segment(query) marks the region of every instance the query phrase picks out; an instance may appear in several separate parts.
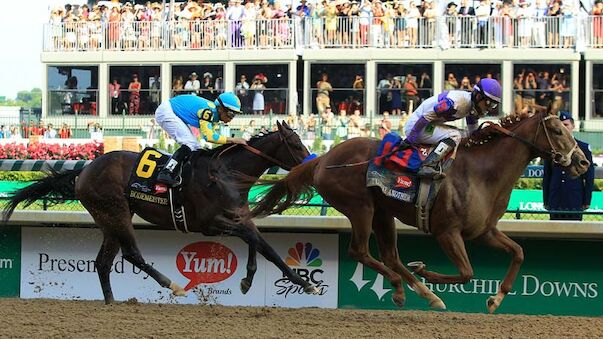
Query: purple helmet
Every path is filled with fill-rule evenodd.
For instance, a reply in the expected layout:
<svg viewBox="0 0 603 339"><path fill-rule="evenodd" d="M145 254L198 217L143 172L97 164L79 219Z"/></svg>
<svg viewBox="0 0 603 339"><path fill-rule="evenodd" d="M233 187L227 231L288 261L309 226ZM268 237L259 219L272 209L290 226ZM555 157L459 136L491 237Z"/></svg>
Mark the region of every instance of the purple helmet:
<svg viewBox="0 0 603 339"><path fill-rule="evenodd" d="M474 91L476 91L482 94L488 98L500 104L502 95L502 90L500 85L497 80L488 78L484 78L479 81L474 87Z"/></svg>

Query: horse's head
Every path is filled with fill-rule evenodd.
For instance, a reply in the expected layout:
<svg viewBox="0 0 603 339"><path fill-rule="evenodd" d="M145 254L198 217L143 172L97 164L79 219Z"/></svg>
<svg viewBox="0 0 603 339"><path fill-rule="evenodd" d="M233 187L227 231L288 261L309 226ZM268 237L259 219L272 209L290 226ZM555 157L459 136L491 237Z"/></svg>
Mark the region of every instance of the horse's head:
<svg viewBox="0 0 603 339"><path fill-rule="evenodd" d="M267 138L258 138L256 142L250 145L258 149L279 162L274 164L289 169L298 165L310 154L296 132L284 122L283 123L277 122L278 131L270 134Z"/></svg>
<svg viewBox="0 0 603 339"><path fill-rule="evenodd" d="M588 170L590 163L582 151L578 146L576 141L569 130L564 125L556 114L552 114L550 109L548 112L541 112L535 115L532 119L538 119L538 126L536 129L534 144L543 152L545 157L547 157L556 164L567 169L572 176L576 177L584 173Z"/></svg>

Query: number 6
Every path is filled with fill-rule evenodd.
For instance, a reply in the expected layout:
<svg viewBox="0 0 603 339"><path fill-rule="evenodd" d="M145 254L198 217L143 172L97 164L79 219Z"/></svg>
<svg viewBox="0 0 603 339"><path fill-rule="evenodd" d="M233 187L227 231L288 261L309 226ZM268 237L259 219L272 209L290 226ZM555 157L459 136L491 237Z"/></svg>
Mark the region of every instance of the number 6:
<svg viewBox="0 0 603 339"><path fill-rule="evenodd" d="M156 160L161 158L162 154L154 150L149 150L144 153L143 157L142 157L136 170L136 175L141 178L150 178L152 175L157 165Z"/></svg>

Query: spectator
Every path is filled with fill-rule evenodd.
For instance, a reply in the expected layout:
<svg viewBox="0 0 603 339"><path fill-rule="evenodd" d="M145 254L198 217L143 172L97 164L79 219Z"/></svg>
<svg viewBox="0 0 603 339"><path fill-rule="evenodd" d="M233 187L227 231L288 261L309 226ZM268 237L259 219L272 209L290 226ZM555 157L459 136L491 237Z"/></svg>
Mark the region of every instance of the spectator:
<svg viewBox="0 0 603 339"><path fill-rule="evenodd" d="M336 131L336 135L343 140L347 139L348 135L348 130L349 118L347 118L347 112L344 110L340 110L339 114L335 120Z"/></svg>
<svg viewBox="0 0 603 339"><path fill-rule="evenodd" d="M516 13L516 17L518 18L518 34L520 41L520 46L525 48L529 46L532 34L533 26L533 18L534 14L529 2L526 0L519 0L519 8Z"/></svg>
<svg viewBox="0 0 603 339"><path fill-rule="evenodd" d="M551 86L550 80L549 77L549 72L545 71L544 71L540 73L536 80L538 85L538 89L536 101L537 104L542 106L546 106L547 104L547 97L549 92L548 91Z"/></svg>
<svg viewBox="0 0 603 339"><path fill-rule="evenodd" d="M316 85L317 89L316 103L317 109L319 114L322 114L327 106L330 106L330 92L334 91L328 80L328 76L326 73L322 73L321 80L319 80Z"/></svg>
<svg viewBox="0 0 603 339"><path fill-rule="evenodd" d="M459 86L458 87L458 82L454 74L455 73L449 73L448 76L447 80L445 81L444 88L446 90L456 90ZM413 111L408 111L411 112Z"/></svg>
<svg viewBox="0 0 603 339"><path fill-rule="evenodd" d="M363 126L363 122L361 116L361 112L359 109L355 109L352 116L351 117L349 122L348 137L351 138L359 137L361 132L361 127Z"/></svg>
<svg viewBox="0 0 603 339"><path fill-rule="evenodd" d="M594 170L590 146L586 143L576 139L578 145L585 155L587 159L591 164L587 172L575 179L564 169L555 165L549 160L545 160L543 180L543 200L545 209L552 211L585 211L590 207L592 192L594 181ZM550 213L550 220L582 220L582 214ZM570 114L566 112L561 112L560 118L566 128L573 133L574 125L574 121Z"/></svg>
<svg viewBox="0 0 603 339"><path fill-rule="evenodd" d="M379 136L382 140L386 134L391 132L392 124L391 120L389 120L389 113L384 111L383 116L383 117L380 123L379 130Z"/></svg>
<svg viewBox="0 0 603 339"><path fill-rule="evenodd" d="M549 43L548 47L550 48L559 46L559 31L556 29L548 29L549 35L548 39ZM547 15L549 17L560 17L562 13L559 1L552 1L548 10ZM549 18L548 25L549 27L553 27L557 26L558 28L559 22L556 20L552 20L555 18Z"/></svg>
<svg viewBox="0 0 603 339"><path fill-rule="evenodd" d="M471 85L469 78L466 76L464 76L461 81L461 83L459 87L459 91L460 90L472 91L473 87Z"/></svg>
<svg viewBox="0 0 603 339"><path fill-rule="evenodd" d="M408 11L406 15L406 21L407 33L409 42L409 46L414 47L417 45L417 34L419 18L422 16L415 4L414 0L409 0L409 6Z"/></svg>
<svg viewBox="0 0 603 339"><path fill-rule="evenodd" d="M533 33L534 46L543 48L546 47L546 22L548 19L546 18L548 9L544 0L535 0L535 7L534 11L535 19Z"/></svg>
<svg viewBox="0 0 603 339"><path fill-rule="evenodd" d="M364 96L364 83L363 79L361 75L357 74L354 81L352 85L353 91L352 91L354 99L362 100Z"/></svg>
<svg viewBox="0 0 603 339"><path fill-rule="evenodd" d="M70 126L65 123L63 123L59 131L59 138L63 139L67 139L72 137L72 132Z"/></svg>
<svg viewBox="0 0 603 339"><path fill-rule="evenodd" d="M199 79L198 81L198 76L196 72L192 72L189 77L189 79L184 86L184 90L192 94L199 95L201 86Z"/></svg>
<svg viewBox="0 0 603 339"><path fill-rule="evenodd" d="M120 114L119 109L121 94L121 86L117 79L115 78L112 83L109 84L109 94L111 98L111 113L114 114Z"/></svg>
<svg viewBox="0 0 603 339"><path fill-rule="evenodd" d="M522 97L524 85L525 83L524 77L524 73L523 71L515 77L514 82L514 105L515 113L518 113L523 111L523 101Z"/></svg>
<svg viewBox="0 0 603 339"><path fill-rule="evenodd" d="M593 16L592 20L593 42L593 47L603 47L603 0L596 0L592 9L591 15Z"/></svg>
<svg viewBox="0 0 603 339"><path fill-rule="evenodd" d="M404 88L406 100L407 105L406 110L407 113L413 112L416 107L418 107L419 102L417 86L415 78L412 74L408 74L405 79Z"/></svg>
<svg viewBox="0 0 603 339"><path fill-rule="evenodd" d="M183 77L180 75L176 77L173 82L172 85L173 96L176 96L183 93L184 90L184 86Z"/></svg>
<svg viewBox="0 0 603 339"><path fill-rule="evenodd" d="M489 0L481 0L479 5L475 11L475 14L477 18L477 42L478 46L483 47L487 47L489 39L488 31L489 21L491 10L490 4Z"/></svg>
<svg viewBox="0 0 603 339"><path fill-rule="evenodd" d="M213 76L210 72L205 72L203 75L203 80L200 85L200 89L199 93L204 95L202 95L202 96L209 100L215 100L217 97L214 92L214 86L212 80L213 80Z"/></svg>
<svg viewBox="0 0 603 339"><path fill-rule="evenodd" d="M265 77L263 74L259 74L254 77L253 82L250 89L254 95L253 98L253 102L252 107L254 114L264 114L265 104L263 91L267 88L264 84Z"/></svg>
<svg viewBox="0 0 603 339"><path fill-rule="evenodd" d="M577 14L576 7L569 1L564 3L562 10L562 21L561 25L560 34L563 44L563 48L569 48L573 45L574 41L574 37L576 34L576 26L577 24L575 19Z"/></svg>
<svg viewBox="0 0 603 339"><path fill-rule="evenodd" d="M377 88L379 95L379 104L380 112L387 111L391 109L391 104L392 96L390 92L390 88L392 87L392 78L391 74L387 74L387 76L379 81Z"/></svg>
<svg viewBox="0 0 603 339"><path fill-rule="evenodd" d="M54 128L52 124L48 124L43 136L44 139L52 139L56 138L57 134L57 132Z"/></svg>
<svg viewBox="0 0 603 339"><path fill-rule="evenodd" d="M396 14L394 18L395 22L395 28L397 40L397 47L402 47L407 46L406 36L407 26L407 18L406 20L407 11L402 1L396 1L394 6L394 10L397 10Z"/></svg>
<svg viewBox="0 0 603 339"><path fill-rule="evenodd" d="M389 94L391 97L391 113L394 115L400 115L402 110L402 87L403 87L400 80L400 77L395 77L394 80L392 88L389 92Z"/></svg>
<svg viewBox="0 0 603 339"><path fill-rule="evenodd" d="M526 78L524 83L522 95L523 109L531 110L535 106L536 91L538 88L538 84L537 84L535 75L533 71L529 71Z"/></svg>
<svg viewBox="0 0 603 339"><path fill-rule="evenodd" d="M316 131L317 123L316 114L311 114L308 119L306 126L307 126L307 139L311 140L315 139L316 135Z"/></svg>
<svg viewBox="0 0 603 339"><path fill-rule="evenodd" d="M435 39L436 37L435 31L436 27L436 19L438 15L436 8L436 3L432 0L427 0L424 2L425 6L425 10L422 16L425 18L424 23L425 27L426 39L425 43L429 46L437 44Z"/></svg>
<svg viewBox="0 0 603 339"><path fill-rule="evenodd" d="M248 82L246 81L247 79L245 74L240 75L240 81L236 84L235 88L235 92L237 96L241 102L243 108L243 112L248 111L249 111L249 90L250 86Z"/></svg>
<svg viewBox="0 0 603 339"><path fill-rule="evenodd" d="M14 125L10 127L10 138L13 139L22 139L22 135L21 134L20 129L18 126Z"/></svg>
<svg viewBox="0 0 603 339"><path fill-rule="evenodd" d="M132 80L128 86L129 96L129 115L138 115L140 111L140 94L141 84L138 79L138 75L133 73Z"/></svg>
<svg viewBox="0 0 603 339"><path fill-rule="evenodd" d="M419 85L419 97L422 98L427 98L431 96L432 82L430 76L425 72L421 73L421 77Z"/></svg>
<svg viewBox="0 0 603 339"><path fill-rule="evenodd" d="M332 130L334 123L334 115L332 111L330 106L327 106L321 116L322 136L324 140L331 140L333 139Z"/></svg>

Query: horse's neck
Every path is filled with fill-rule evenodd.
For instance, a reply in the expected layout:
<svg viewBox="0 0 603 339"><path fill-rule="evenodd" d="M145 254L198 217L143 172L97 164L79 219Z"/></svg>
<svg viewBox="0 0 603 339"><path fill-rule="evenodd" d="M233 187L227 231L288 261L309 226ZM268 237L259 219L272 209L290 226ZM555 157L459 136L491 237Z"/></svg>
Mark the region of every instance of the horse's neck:
<svg viewBox="0 0 603 339"><path fill-rule="evenodd" d="M255 177L261 176L266 170L272 166L270 162L262 157L251 152L239 146L240 148L238 152L229 154L227 158L224 161L229 169L238 171L248 176ZM254 145L255 148L265 153L269 153L270 152L260 145Z"/></svg>
<svg viewBox="0 0 603 339"><path fill-rule="evenodd" d="M490 194L503 194L507 192L511 192L515 184L522 174L533 157L529 147L517 140L509 137L500 137L485 145L475 146L465 150L463 157L467 167L466 175L471 176L471 180L482 178Z"/></svg>

